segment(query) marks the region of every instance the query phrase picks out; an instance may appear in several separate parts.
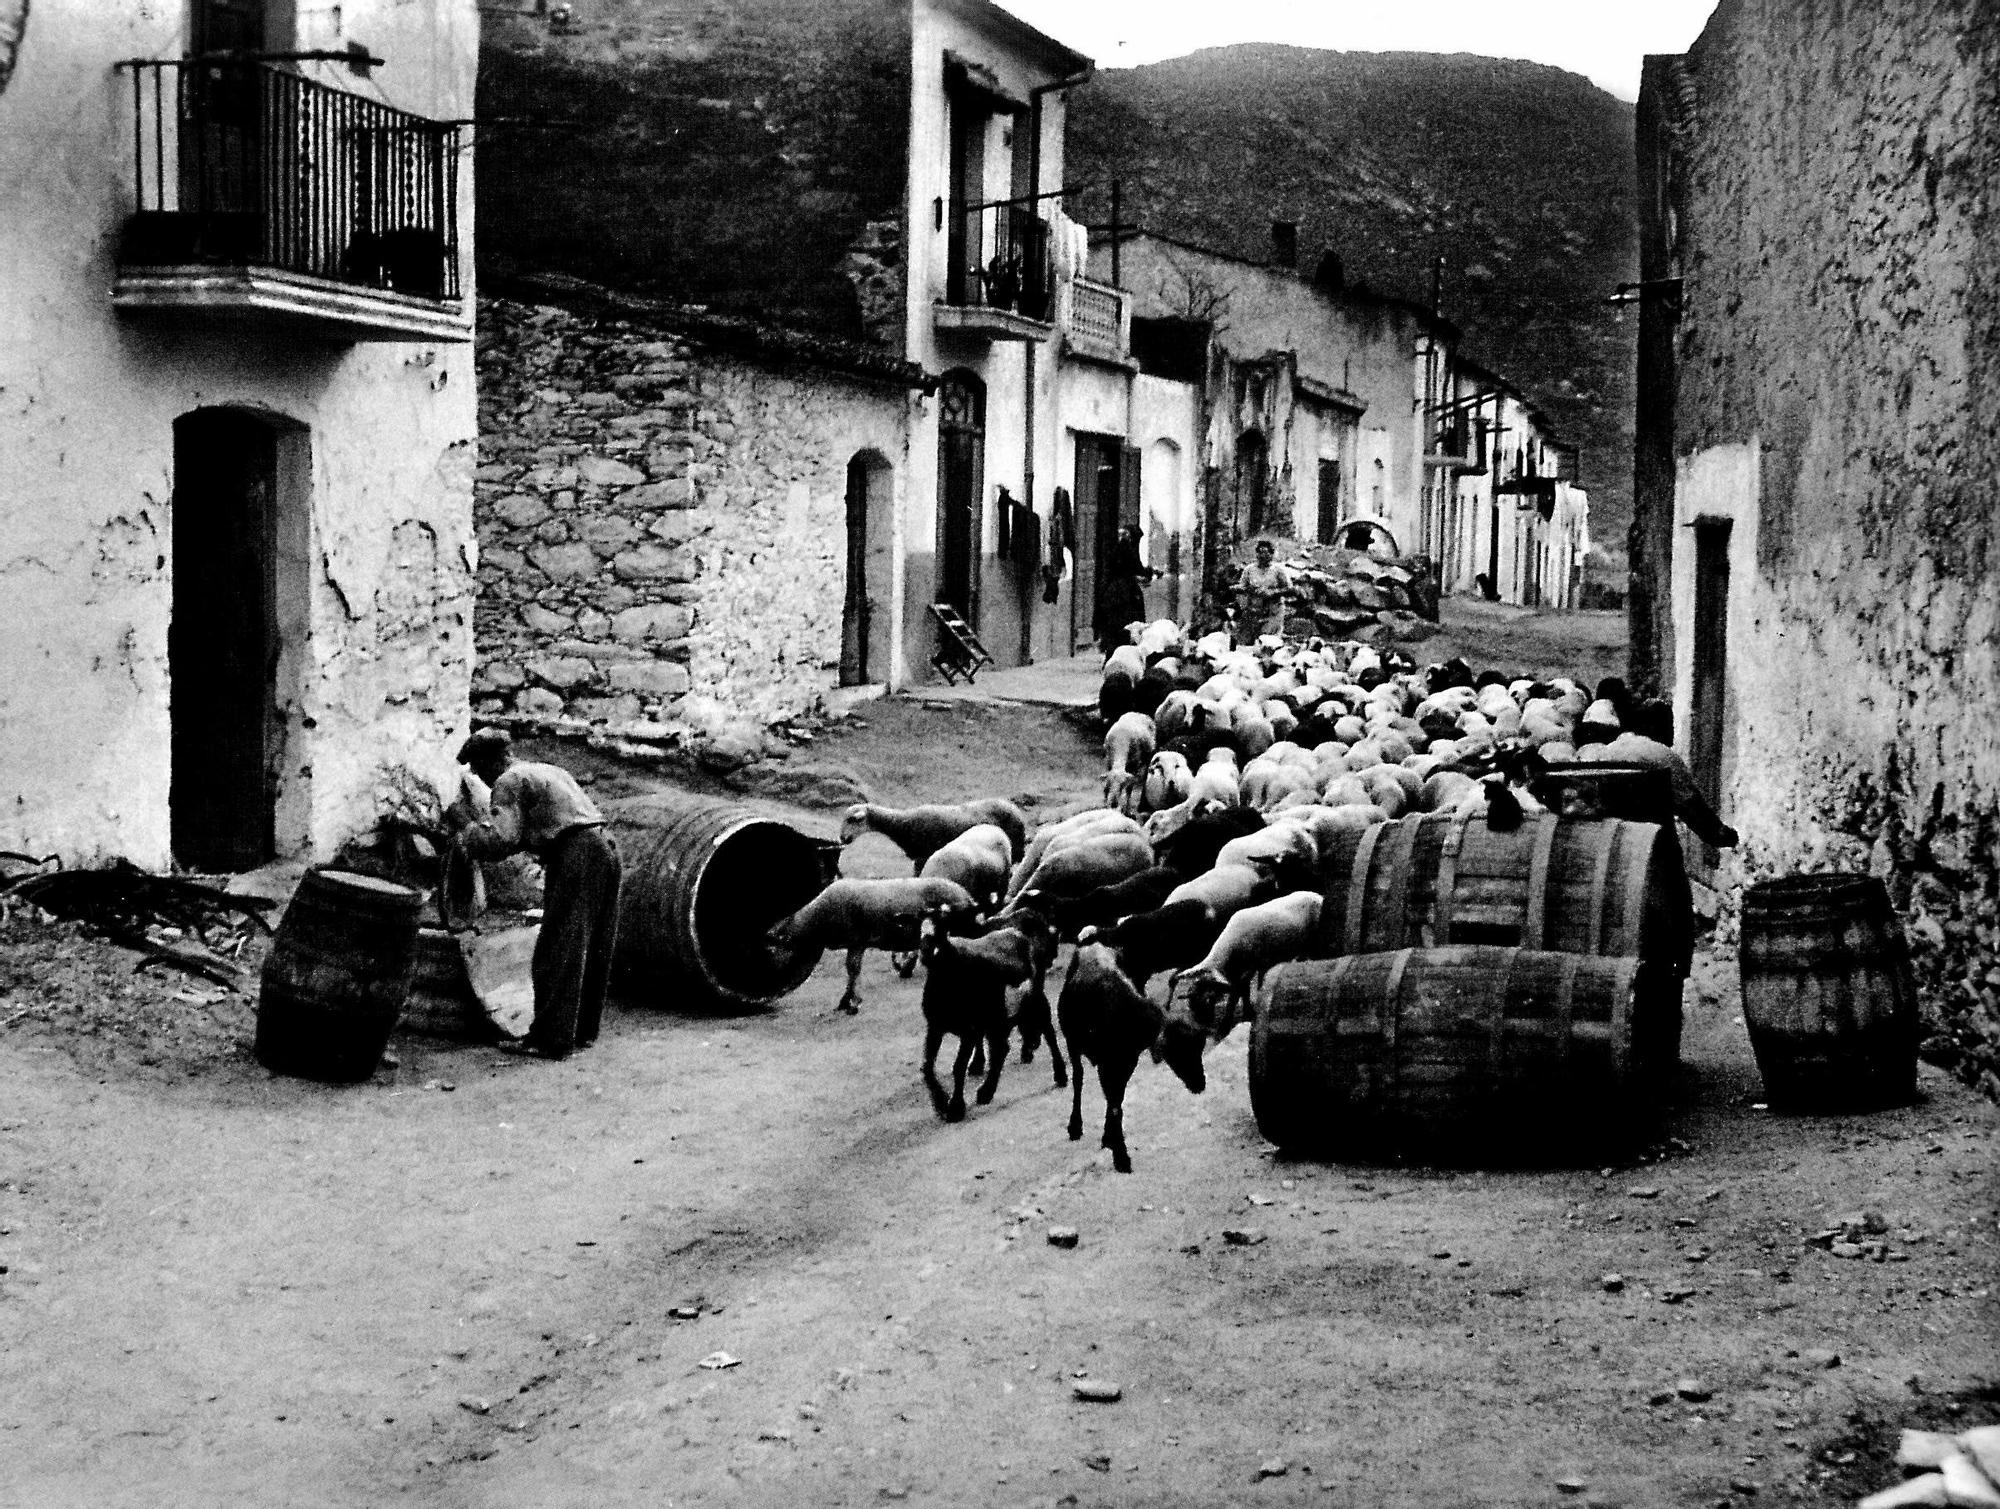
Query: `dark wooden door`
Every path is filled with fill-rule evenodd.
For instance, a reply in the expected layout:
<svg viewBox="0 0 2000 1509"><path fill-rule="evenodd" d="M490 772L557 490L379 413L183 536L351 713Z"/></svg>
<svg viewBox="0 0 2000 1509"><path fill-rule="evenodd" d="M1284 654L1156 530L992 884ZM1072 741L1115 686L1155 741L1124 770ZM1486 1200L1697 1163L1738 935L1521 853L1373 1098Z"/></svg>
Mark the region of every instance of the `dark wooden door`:
<svg viewBox="0 0 2000 1509"><path fill-rule="evenodd" d="M849 462L846 491L846 572L840 676L841 686L863 685L869 681L868 647L871 615L867 590L867 550L870 468L867 458L858 454Z"/></svg>
<svg viewBox="0 0 2000 1509"><path fill-rule="evenodd" d="M1072 610L1073 650L1081 651L1095 644L1097 607L1103 596L1103 574L1110 558L1110 542L1115 536L1119 507L1117 443L1098 436L1078 436L1076 443L1075 528Z"/></svg>
<svg viewBox="0 0 2000 1509"><path fill-rule="evenodd" d="M939 449L938 587L936 601L951 604L975 631L979 629L977 591L977 552L981 529L980 503L983 486L983 389L971 374L949 374L942 385Z"/></svg>
<svg viewBox="0 0 2000 1509"><path fill-rule="evenodd" d="M248 414L217 410L186 415L175 423L172 613L168 638L170 682L170 835L175 858L185 869L231 873L254 868L274 857L272 772L269 752L276 654L272 562L276 435L270 427Z"/></svg>
<svg viewBox="0 0 2000 1509"><path fill-rule="evenodd" d="M1695 573L1693 611L1693 654L1689 736L1689 759L1696 785L1719 812L1725 725L1730 522L1726 521L1699 521L1695 526Z"/></svg>

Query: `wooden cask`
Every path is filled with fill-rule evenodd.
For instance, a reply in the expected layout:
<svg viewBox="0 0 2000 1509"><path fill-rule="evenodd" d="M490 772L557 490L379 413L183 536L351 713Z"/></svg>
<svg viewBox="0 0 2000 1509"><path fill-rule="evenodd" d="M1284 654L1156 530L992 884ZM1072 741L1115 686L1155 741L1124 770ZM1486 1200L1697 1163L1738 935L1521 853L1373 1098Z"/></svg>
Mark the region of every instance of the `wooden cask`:
<svg viewBox="0 0 2000 1509"><path fill-rule="evenodd" d="M262 972L254 1044L256 1059L273 1071L330 1082L353 1083L373 1075L406 1001L412 979L419 927L420 893L388 881L342 871L307 871L282 917Z"/></svg>
<svg viewBox="0 0 2000 1509"><path fill-rule="evenodd" d="M1532 813L1513 831L1494 831L1482 815L1421 814L1340 836L1324 870L1325 896L1317 953L1322 957L1467 943L1590 955L1635 957L1684 977L1691 961L1694 935L1691 896L1672 827L1629 821L1573 821Z"/></svg>
<svg viewBox="0 0 2000 1509"><path fill-rule="evenodd" d="M1823 1112L1861 1110L1906 1103L1914 1098L1919 1022L1918 1001L1903 930L1880 880L1865 875L1819 874L1780 878L1748 886L1743 896L1739 953L1744 1019L1771 1104L1786 1109Z"/></svg>
<svg viewBox="0 0 2000 1509"><path fill-rule="evenodd" d="M1294 962L1271 971L1253 1024L1248 1071L1252 1107L1263 1136L1290 1152L1357 1157L1412 1156L1459 1165L1528 1161L1591 1163L1615 1155L1639 1137L1657 1097L1643 1046L1653 1017L1677 1006L1677 980L1637 959L1482 946L1456 946Z"/></svg>

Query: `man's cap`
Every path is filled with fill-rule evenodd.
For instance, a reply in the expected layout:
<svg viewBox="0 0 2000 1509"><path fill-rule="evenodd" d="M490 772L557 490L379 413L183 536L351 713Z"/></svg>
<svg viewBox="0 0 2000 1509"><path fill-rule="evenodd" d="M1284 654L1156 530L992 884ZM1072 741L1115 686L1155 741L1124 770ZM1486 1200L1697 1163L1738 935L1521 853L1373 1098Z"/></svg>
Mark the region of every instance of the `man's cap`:
<svg viewBox="0 0 2000 1509"><path fill-rule="evenodd" d="M463 743L457 755L457 762L463 765L471 765L510 754L512 738L505 729L490 727L475 732Z"/></svg>

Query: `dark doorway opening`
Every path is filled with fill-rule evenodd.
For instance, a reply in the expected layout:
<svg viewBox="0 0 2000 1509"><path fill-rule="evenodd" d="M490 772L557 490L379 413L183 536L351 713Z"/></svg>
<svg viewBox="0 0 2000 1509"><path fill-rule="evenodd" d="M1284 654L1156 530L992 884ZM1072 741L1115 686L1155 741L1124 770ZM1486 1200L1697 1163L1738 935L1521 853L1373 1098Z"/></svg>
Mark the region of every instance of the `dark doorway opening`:
<svg viewBox="0 0 2000 1509"><path fill-rule="evenodd" d="M1253 536L1263 533L1270 526L1267 518L1268 502L1268 446L1261 432L1250 429L1239 438L1236 449L1236 492L1239 529Z"/></svg>
<svg viewBox="0 0 2000 1509"><path fill-rule="evenodd" d="M885 540L892 506L890 465L879 452L868 450L857 453L848 464L846 494L846 570L839 683L844 686L861 685L886 675L885 649L877 640L885 626L878 622L877 602L887 575Z"/></svg>
<svg viewBox="0 0 2000 1509"><path fill-rule="evenodd" d="M175 420L171 622L167 639L170 680L170 836L175 859L184 869L221 873L254 869L274 857L276 678L279 644L274 564L279 431L265 419L239 410L200 410Z"/></svg>
<svg viewBox="0 0 2000 1509"><path fill-rule="evenodd" d="M1317 537L1321 543L1331 543L1335 538L1342 512L1341 483L1342 468L1339 459L1323 458L1318 461L1318 526Z"/></svg>
<svg viewBox="0 0 2000 1509"><path fill-rule="evenodd" d="M1712 808L1720 813L1725 735L1730 522L1725 520L1700 520L1694 525L1695 551L1692 617L1693 662L1690 690L1689 761L1696 785ZM1708 849L1704 858L1712 865L1718 856Z"/></svg>
<svg viewBox="0 0 2000 1509"><path fill-rule="evenodd" d="M1125 527L1141 528L1140 452L1115 436L1078 434L1075 441L1075 572L1072 594L1072 648L1081 652L1099 638L1099 608L1113 601L1111 573L1117 554L1118 532Z"/></svg>
<svg viewBox="0 0 2000 1509"><path fill-rule="evenodd" d="M979 627L978 604L977 553L982 530L981 505L983 488L984 386L977 377L967 371L946 373L940 389L939 494L937 602L950 604L976 631Z"/></svg>

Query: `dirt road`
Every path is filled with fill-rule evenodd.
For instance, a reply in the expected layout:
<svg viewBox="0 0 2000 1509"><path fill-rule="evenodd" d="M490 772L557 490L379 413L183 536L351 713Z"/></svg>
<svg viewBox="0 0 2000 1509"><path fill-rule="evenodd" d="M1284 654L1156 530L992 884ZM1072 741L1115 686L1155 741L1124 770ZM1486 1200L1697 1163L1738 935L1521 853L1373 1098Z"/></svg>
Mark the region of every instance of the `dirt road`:
<svg viewBox="0 0 2000 1509"><path fill-rule="evenodd" d="M773 1013L727 1019L629 1006L591 1052L557 1065L406 1034L374 1082L338 1090L268 1076L239 1050L248 1007L178 1002L171 984L129 984L127 955L10 924L0 943L0 1308L0 1505L75 1505L1255 1505L1844 1503L1885 1481L1897 1425L2000 1419L1994 1108L1927 1068L1919 1105L1862 1119L1784 1119L1763 1112L1726 957L1706 956L1692 993L1683 1088L1651 1159L1576 1171L1485 1173L1287 1163L1262 1144L1248 1111L1241 1035L1217 1051L1205 1097L1146 1065L1127 1104L1135 1173L1114 1175L1094 1136L1068 1141L1046 1061L1009 1065L997 1101L955 1127L937 1122L917 1078L916 987L871 958L859 1018L835 1015L836 962ZM1058 805L1095 784L1089 741L1048 713L897 701L814 752L903 801L971 785ZM1883 1261L1838 1259L1806 1239L1861 1210L1885 1217ZM1074 1399L1080 1378L1118 1384L1116 1403ZM889 867L881 849L856 847L857 867Z"/></svg>

